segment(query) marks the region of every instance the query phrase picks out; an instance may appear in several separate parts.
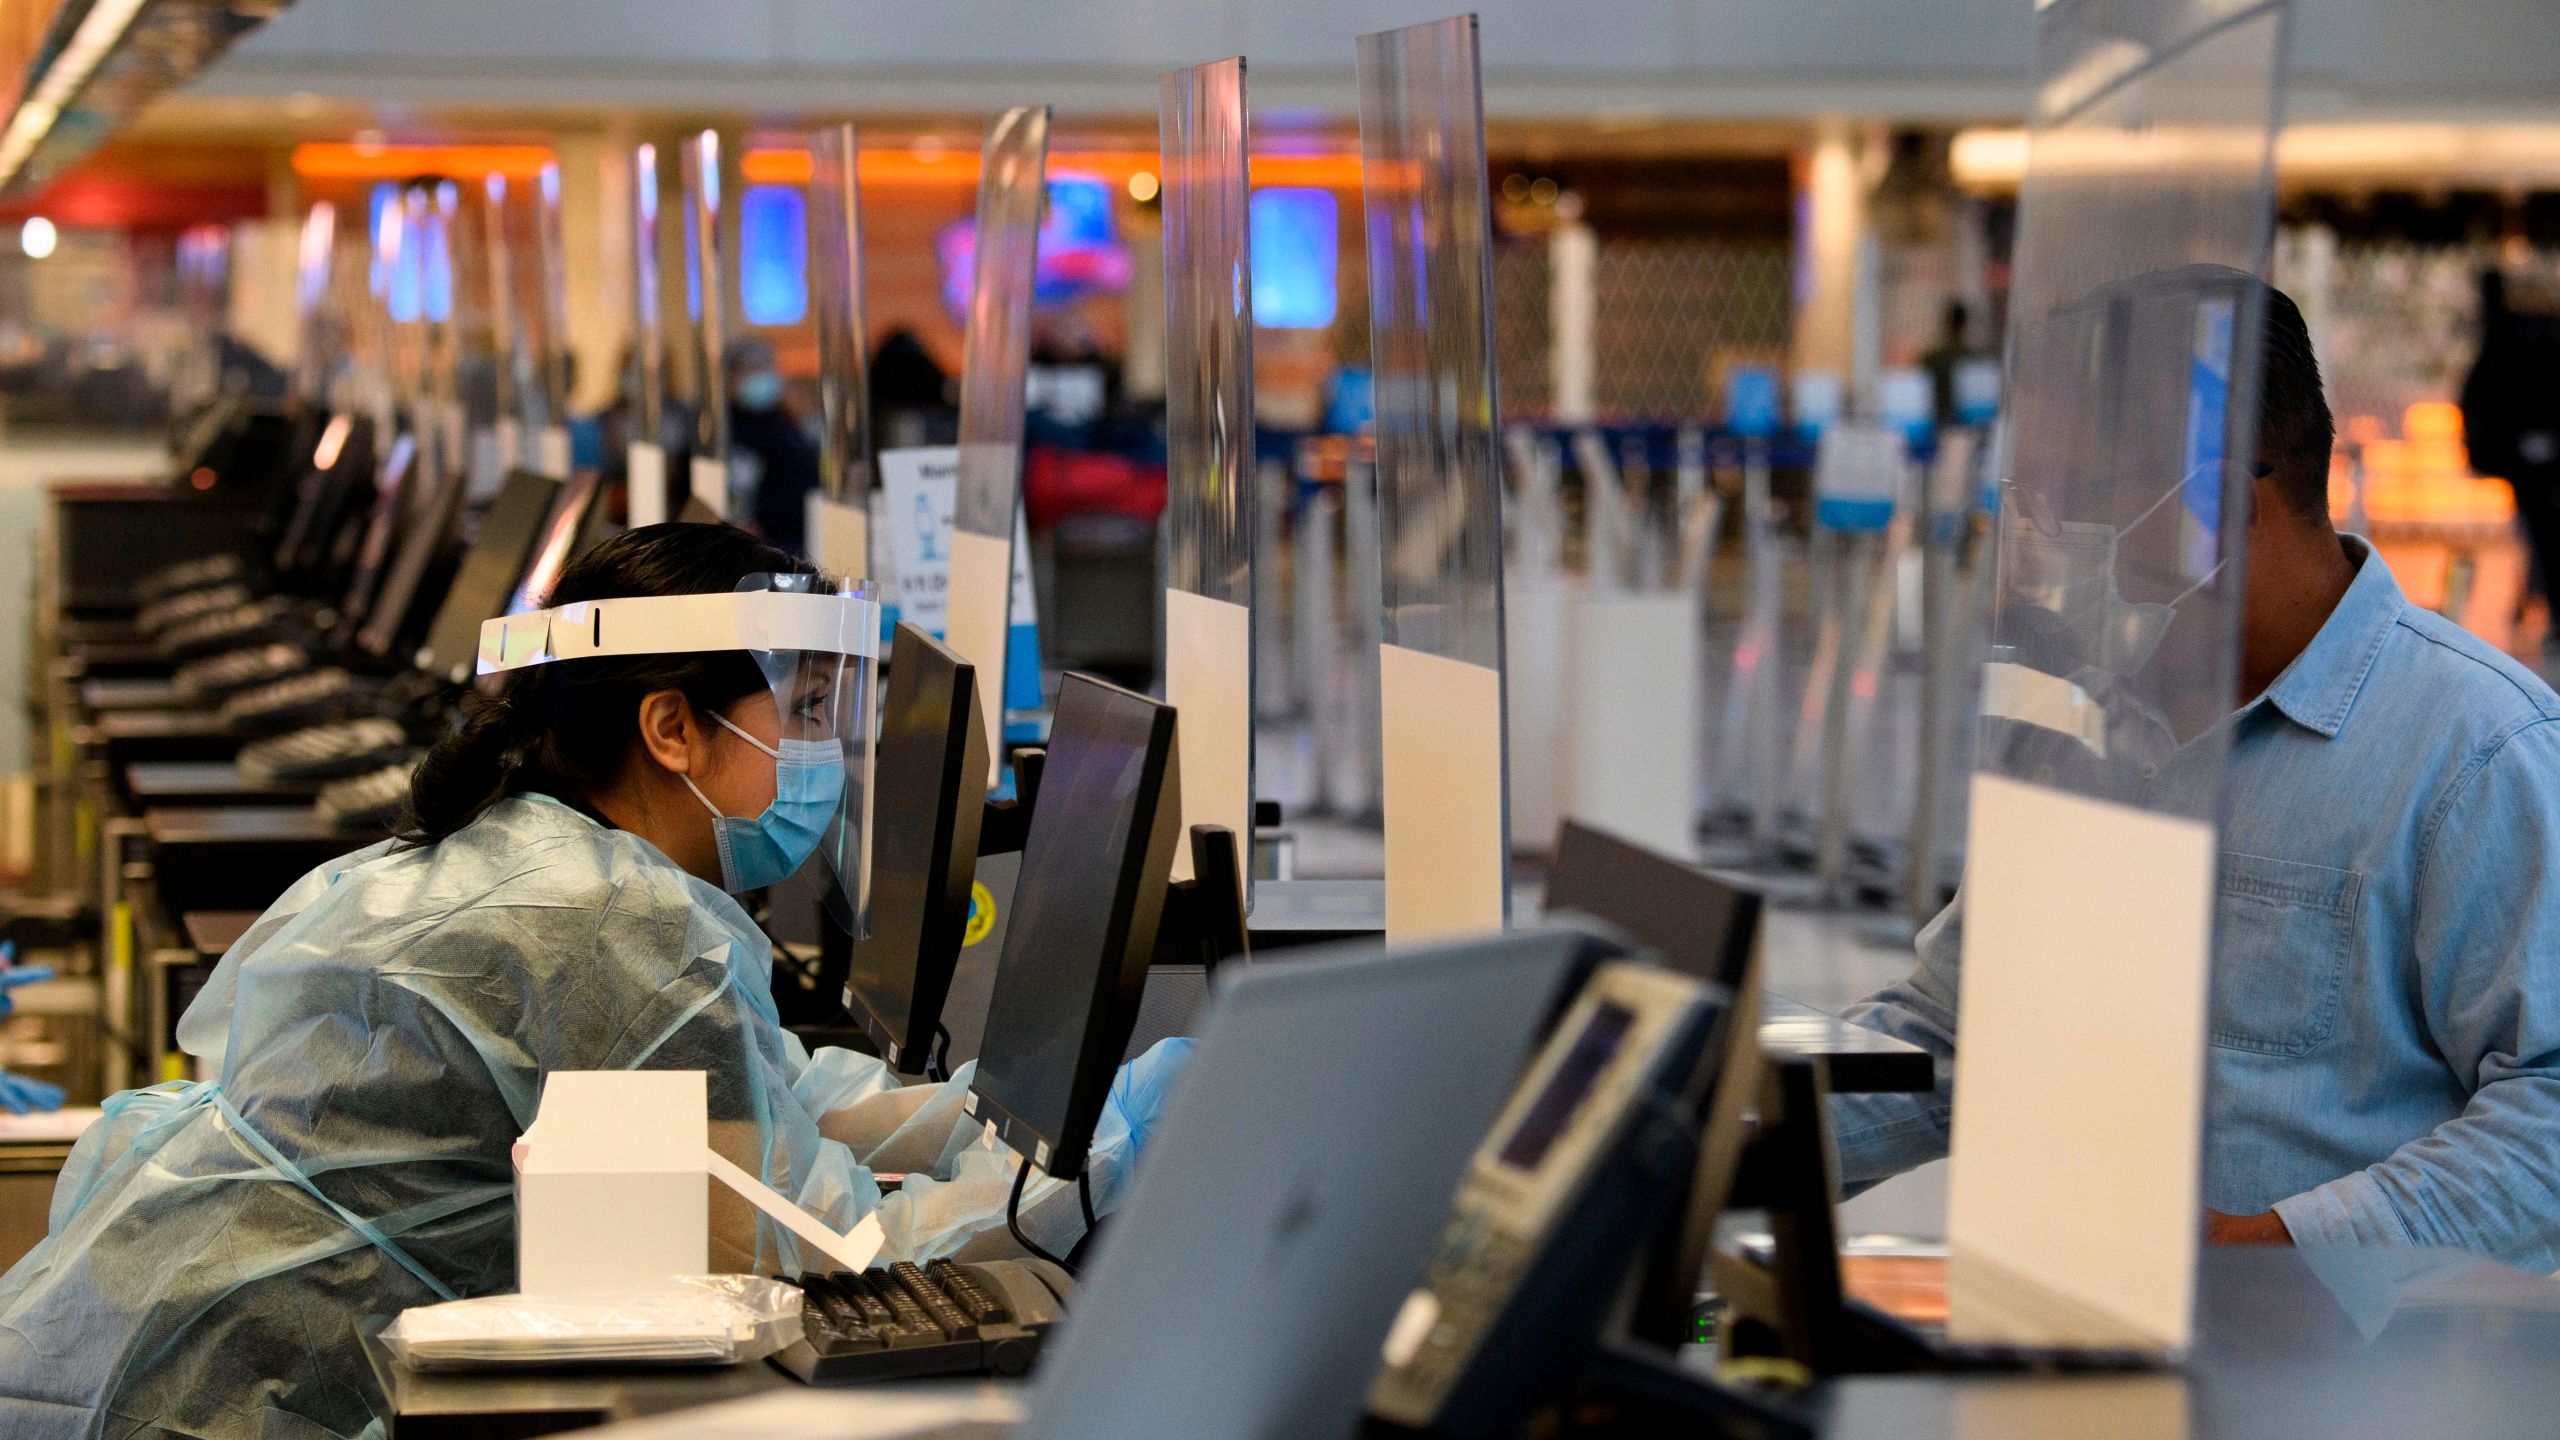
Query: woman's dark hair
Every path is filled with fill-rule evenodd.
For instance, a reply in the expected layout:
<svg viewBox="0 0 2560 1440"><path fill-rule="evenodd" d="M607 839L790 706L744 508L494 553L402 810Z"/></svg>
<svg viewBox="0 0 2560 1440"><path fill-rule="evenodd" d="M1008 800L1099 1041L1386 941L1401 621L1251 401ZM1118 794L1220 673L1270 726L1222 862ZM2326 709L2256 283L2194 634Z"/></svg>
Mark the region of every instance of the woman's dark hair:
<svg viewBox="0 0 2560 1440"><path fill-rule="evenodd" d="M578 804L619 777L638 738L636 716L641 699L654 691L678 690L701 715L718 712L767 686L761 670L745 652L725 651L583 659L510 671L495 695L480 701L459 726L439 740L413 773L410 800L399 837L407 846L428 846L460 830L508 795L533 791ZM764 573L815 574L809 563L730 526L676 523L637 528L598 546L566 567L545 603L552 605L611 598L731 592L744 577Z"/></svg>

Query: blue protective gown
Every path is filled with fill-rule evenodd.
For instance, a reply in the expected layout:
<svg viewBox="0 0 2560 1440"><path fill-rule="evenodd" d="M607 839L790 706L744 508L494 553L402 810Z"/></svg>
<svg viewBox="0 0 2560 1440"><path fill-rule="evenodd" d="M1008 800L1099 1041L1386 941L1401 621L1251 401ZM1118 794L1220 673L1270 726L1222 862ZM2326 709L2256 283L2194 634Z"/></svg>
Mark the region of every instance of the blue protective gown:
<svg viewBox="0 0 2560 1440"><path fill-rule="evenodd" d="M314 871L275 904L223 959L178 1035L220 1080L120 1093L68 1161L51 1206L49 1237L0 1280L0 1433L12 1437L150 1434L292 1437L377 1433L387 1401L361 1338L403 1308L515 1287L511 1146L533 1120L543 1074L554 1069L666 1068L707 1072L711 1121L753 1121L766 1182L842 1230L880 1207L892 1255L947 1253L1001 1222L1011 1163L957 1113L965 1074L913 1113L897 1138L939 1156L940 1184L922 1178L887 1203L854 1152L820 1135L816 1117L896 1083L877 1061L829 1049L815 1061L780 1028L769 990L770 945L741 908L642 841L541 796L515 796L431 848L362 850ZM1107 1117L1096 1149L1131 1155L1159 1090L1149 1082L1145 1104ZM787 1234L761 1221L756 1269L795 1271L801 1262ZM949 1132L938 1147L919 1125Z"/></svg>

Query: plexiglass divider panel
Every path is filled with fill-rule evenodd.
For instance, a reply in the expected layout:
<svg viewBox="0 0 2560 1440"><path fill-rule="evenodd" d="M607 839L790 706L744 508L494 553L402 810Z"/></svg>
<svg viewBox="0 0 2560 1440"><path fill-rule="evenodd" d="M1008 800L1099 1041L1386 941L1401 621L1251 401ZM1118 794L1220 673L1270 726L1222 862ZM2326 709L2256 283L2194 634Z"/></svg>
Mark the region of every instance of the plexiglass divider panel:
<svg viewBox="0 0 2560 1440"><path fill-rule="evenodd" d="M571 349L568 337L566 257L562 226L561 178L556 161L543 164L537 178L533 216L539 302L531 312L541 324L538 343L532 350L539 363L538 397L543 409L533 458L543 473L566 480L572 467L569 429Z"/></svg>
<svg viewBox="0 0 2560 1440"><path fill-rule="evenodd" d="M725 313L727 285L721 237L722 187L720 140L716 131L704 130L683 146L687 274L686 292L692 328L697 386L695 428L690 480L690 495L722 519L729 515L728 457L730 448Z"/></svg>
<svg viewBox="0 0 2560 1440"><path fill-rule="evenodd" d="M1475 18L1471 15L1360 37L1357 58L1373 355L1382 640L1380 666L1387 927L1390 941L1500 928L1508 914L1508 846L1504 731L1501 494L1491 300L1491 230Z"/></svg>
<svg viewBox="0 0 2560 1440"><path fill-rule="evenodd" d="M324 199L309 206L299 232L296 259L297 364L295 386L297 394L307 405L324 406L328 403L327 388L339 351L341 330L331 292L337 239L336 207Z"/></svg>
<svg viewBox="0 0 2560 1440"><path fill-rule="evenodd" d="M1167 700L1176 707L1184 833L1195 823L1227 826L1247 853L1252 832L1255 530L1253 352L1244 61L1234 58L1165 73L1159 85L1168 425L1167 559L1162 672ZM1175 846L1174 879L1192 877L1188 842Z"/></svg>
<svg viewBox="0 0 2560 1440"><path fill-rule="evenodd" d="M493 430L474 434L474 447L495 447L495 455L475 455L493 475L481 477L480 484L492 492L507 466L518 462L522 433L529 414L530 363L518 307L518 281L509 226L512 194L507 176L495 172L484 178L480 220L483 276L494 390Z"/></svg>
<svg viewBox="0 0 2560 1440"><path fill-rule="evenodd" d="M1959 1338L2181 1350L2191 1335L2218 820L2235 692L2261 305L2257 291L2272 231L2271 145L2288 13L2281 0L2055 0L2037 12L2037 78L2012 289L2007 452L1966 884L1963 987L1950 1198L1952 1330Z"/></svg>
<svg viewBox="0 0 2560 1440"><path fill-rule="evenodd" d="M665 382L661 299L658 153L653 143L634 146L632 160L633 351L637 385L626 455L627 516L633 527L664 522L668 516L663 421Z"/></svg>
<svg viewBox="0 0 2560 1440"><path fill-rule="evenodd" d="M811 498L808 527L813 559L824 569L850 579L869 576L868 498L873 484L862 296L857 130L848 123L816 130L808 137L812 168L809 197L811 292L819 348L820 444L820 488Z"/></svg>
<svg viewBox="0 0 2560 1440"><path fill-rule="evenodd" d="M1038 234L1044 202L1049 113L1045 107L1015 107L990 123L983 149L971 284L966 319L946 631L949 646L974 666L990 754L990 787L1000 773L1016 518L1019 509L1025 394Z"/></svg>

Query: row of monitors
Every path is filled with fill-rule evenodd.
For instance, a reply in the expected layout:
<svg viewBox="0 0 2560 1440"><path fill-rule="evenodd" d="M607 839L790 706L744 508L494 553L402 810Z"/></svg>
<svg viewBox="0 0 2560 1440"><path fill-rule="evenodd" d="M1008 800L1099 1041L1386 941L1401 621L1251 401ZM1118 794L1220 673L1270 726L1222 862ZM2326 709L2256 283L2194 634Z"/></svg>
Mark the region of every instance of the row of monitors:
<svg viewBox="0 0 2560 1440"><path fill-rule="evenodd" d="M1180 821L1172 708L1081 674L1064 680L985 1023L973 1094L1003 1140L1055 1176L1077 1175L1135 1020L1155 946ZM491 499L438 602L428 595L430 567L461 517L463 478L450 472L417 496L411 437L399 435L375 465L368 420L339 415L318 432L274 561L280 577L325 568L329 550L353 548L341 616L358 649L384 660L414 612L433 604L419 656L429 672L452 679L474 654L481 620L539 604L567 561L599 537L604 522L593 473L566 483L517 471ZM854 942L844 1000L894 1066L921 1071L940 1024L967 928L989 762L972 666L923 630L903 623L895 632L878 754L869 936Z"/></svg>
<svg viewBox="0 0 2560 1440"><path fill-rule="evenodd" d="M532 607L571 557L602 538L607 522L599 477L589 472L565 483L530 472L514 471L491 499L447 582L438 587L436 573L464 516L468 480L461 467L449 466L438 476L420 478L414 437L400 433L378 452L371 419L342 413L328 417L296 455L301 469L270 560L279 585L334 595L339 622L329 643L373 662L397 665L412 658L402 647L414 644L425 668L442 679L460 679L476 653L479 623L490 616Z"/></svg>
<svg viewBox="0 0 2560 1440"><path fill-rule="evenodd" d="M1172 707L1087 676L1070 673L1062 683L986 1018L972 1094L1002 1140L1056 1177L1078 1174L1117 1064L1129 1043L1154 953L1180 821ZM922 1071L940 1025L968 924L988 761L972 665L919 628L902 622L895 632L877 756L869 935L852 944L844 1000L893 1067Z"/></svg>

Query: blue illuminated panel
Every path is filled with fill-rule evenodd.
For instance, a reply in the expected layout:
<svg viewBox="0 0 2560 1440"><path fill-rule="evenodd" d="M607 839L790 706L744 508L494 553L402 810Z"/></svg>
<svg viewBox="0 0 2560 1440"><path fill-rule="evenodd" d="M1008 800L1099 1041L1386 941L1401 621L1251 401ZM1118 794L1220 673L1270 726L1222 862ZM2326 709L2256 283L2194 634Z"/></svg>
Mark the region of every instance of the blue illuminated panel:
<svg viewBox="0 0 2560 1440"><path fill-rule="evenodd" d="M803 321L809 308L806 200L800 188L786 185L751 185L744 190L740 216L741 285L744 316L748 323L759 326L785 326Z"/></svg>
<svg viewBox="0 0 2560 1440"><path fill-rule="evenodd" d="M1249 199L1254 321L1265 328L1322 328L1331 325L1336 314L1339 231L1337 201L1331 192L1314 188L1269 188L1255 191Z"/></svg>

